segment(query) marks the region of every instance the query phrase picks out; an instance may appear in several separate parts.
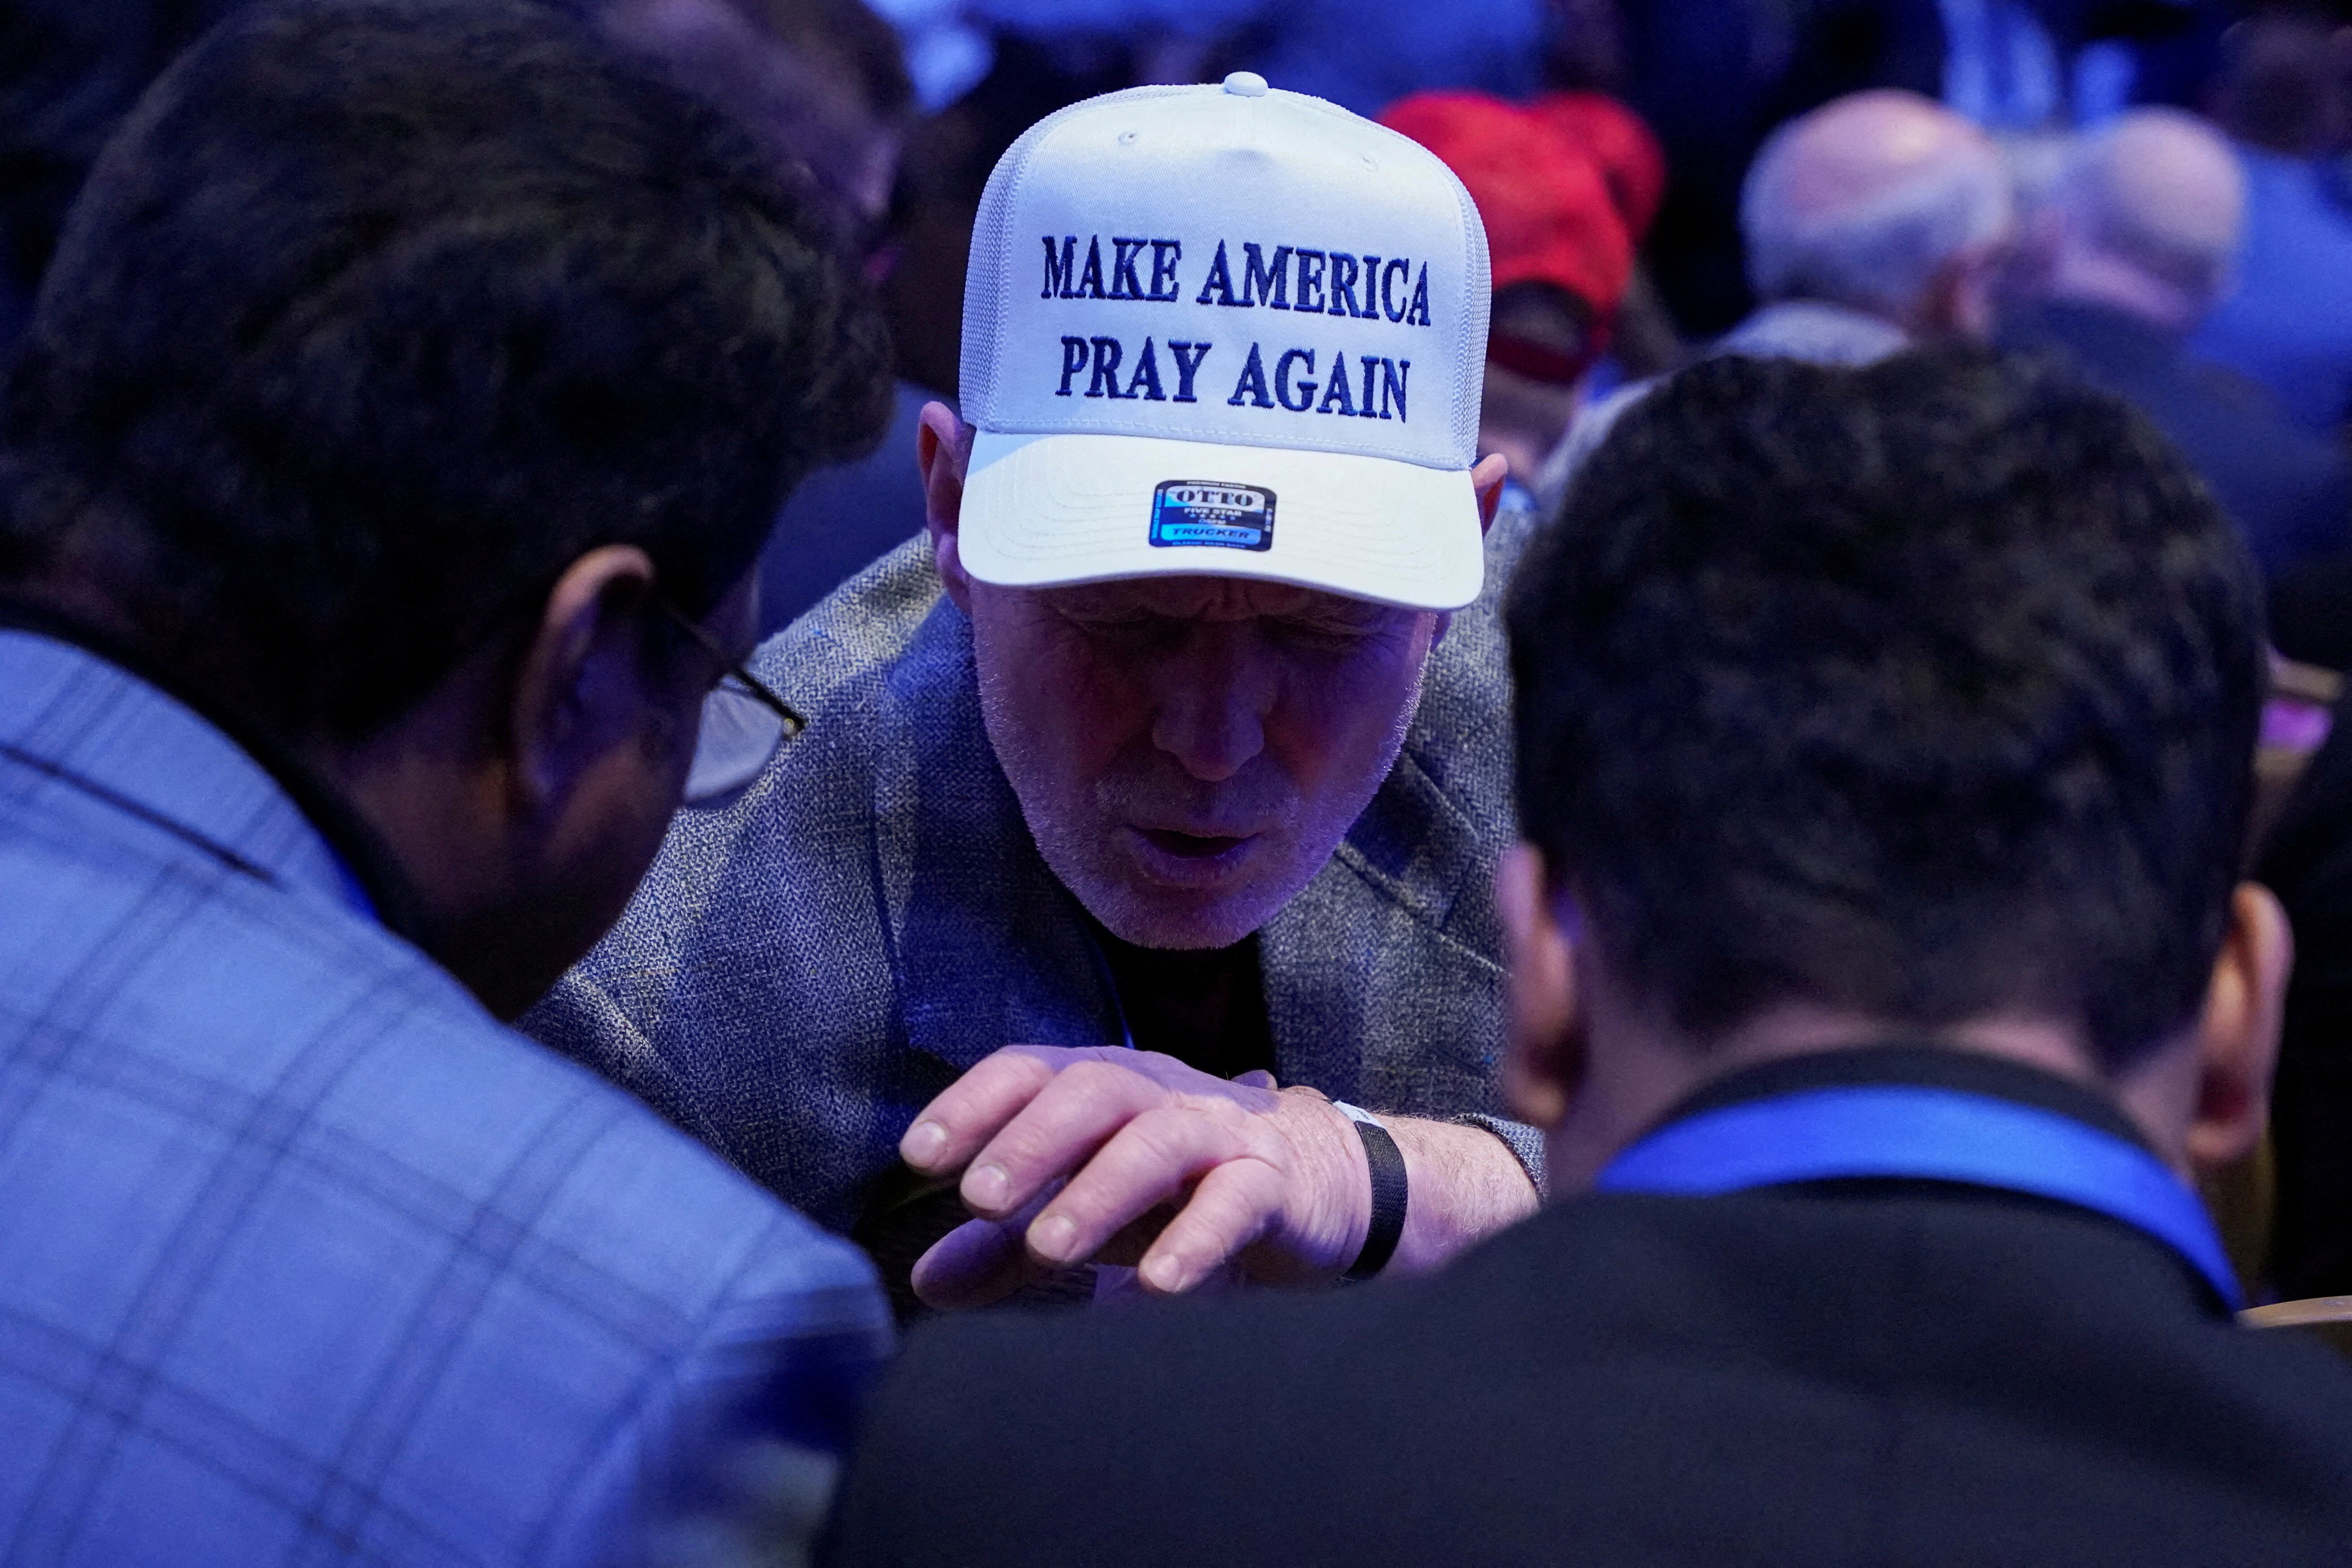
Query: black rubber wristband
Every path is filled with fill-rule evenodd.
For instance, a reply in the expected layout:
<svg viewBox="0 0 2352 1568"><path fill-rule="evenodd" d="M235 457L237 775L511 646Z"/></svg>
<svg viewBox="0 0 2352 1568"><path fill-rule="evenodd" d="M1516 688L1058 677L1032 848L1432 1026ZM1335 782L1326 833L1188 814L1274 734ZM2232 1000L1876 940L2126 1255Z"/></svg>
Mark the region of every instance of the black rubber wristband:
<svg viewBox="0 0 2352 1568"><path fill-rule="evenodd" d="M1358 1258L1342 1277L1354 1282L1368 1279L1378 1274L1392 1258L1404 1228L1409 1196L1406 1163L1400 1150L1386 1129L1363 1120L1352 1122L1362 1140L1370 1173L1371 1202L1366 1238Z"/></svg>

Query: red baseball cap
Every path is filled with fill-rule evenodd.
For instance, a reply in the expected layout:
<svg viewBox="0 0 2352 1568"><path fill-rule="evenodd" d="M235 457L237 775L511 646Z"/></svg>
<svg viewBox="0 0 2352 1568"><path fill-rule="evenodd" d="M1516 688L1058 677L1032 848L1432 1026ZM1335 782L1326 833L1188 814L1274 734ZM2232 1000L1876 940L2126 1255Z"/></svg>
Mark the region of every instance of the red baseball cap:
<svg viewBox="0 0 2352 1568"><path fill-rule="evenodd" d="M1654 219L1665 192L1669 168L1662 147L1643 121L1625 105L1602 93L1584 91L1550 93L1538 98L1528 106L1531 111L1549 121L1588 154L1602 175L1633 241L1637 247Z"/></svg>
<svg viewBox="0 0 2352 1568"><path fill-rule="evenodd" d="M1389 106L1380 122L1423 145L1452 169L1470 193L1487 232L1494 289L1526 281L1549 282L1564 289L1593 310L1599 336L1612 323L1631 279L1633 248L1615 200L1594 158L1545 115L1487 95L1462 90L1417 93Z"/></svg>

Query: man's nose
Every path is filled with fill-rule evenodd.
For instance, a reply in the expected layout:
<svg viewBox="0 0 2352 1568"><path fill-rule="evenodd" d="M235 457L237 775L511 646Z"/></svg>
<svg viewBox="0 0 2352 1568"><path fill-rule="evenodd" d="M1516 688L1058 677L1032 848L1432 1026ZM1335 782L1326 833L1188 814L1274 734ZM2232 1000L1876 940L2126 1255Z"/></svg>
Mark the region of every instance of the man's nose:
<svg viewBox="0 0 2352 1568"><path fill-rule="evenodd" d="M1198 780L1215 784L1235 775L1265 749L1265 721L1275 700L1278 677L1269 652L1248 625L1212 625L1196 626L1157 674L1152 736L1154 743Z"/></svg>

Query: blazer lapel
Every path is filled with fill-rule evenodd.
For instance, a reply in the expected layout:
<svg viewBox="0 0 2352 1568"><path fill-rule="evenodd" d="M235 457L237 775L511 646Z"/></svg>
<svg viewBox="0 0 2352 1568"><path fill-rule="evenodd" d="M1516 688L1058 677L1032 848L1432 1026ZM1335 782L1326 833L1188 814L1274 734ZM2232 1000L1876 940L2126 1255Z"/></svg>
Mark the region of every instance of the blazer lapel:
<svg viewBox="0 0 2352 1568"><path fill-rule="evenodd" d="M984 731L967 617L942 595L890 677L887 721L894 731L877 751L875 816L877 857L908 1046L958 1073L1010 1044L1114 1045L1123 1038L1116 1003L1075 900L1042 860Z"/></svg>

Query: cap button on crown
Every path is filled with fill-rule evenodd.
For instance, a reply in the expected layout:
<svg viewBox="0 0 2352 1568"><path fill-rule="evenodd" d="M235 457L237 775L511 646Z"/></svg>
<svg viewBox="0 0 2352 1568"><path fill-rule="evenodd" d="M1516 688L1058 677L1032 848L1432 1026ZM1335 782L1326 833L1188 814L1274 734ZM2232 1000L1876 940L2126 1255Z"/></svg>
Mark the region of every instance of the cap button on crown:
<svg viewBox="0 0 2352 1568"><path fill-rule="evenodd" d="M1225 77L1223 85L1224 92L1236 96L1253 98L1265 95L1269 89L1266 80L1259 74L1250 71L1235 71Z"/></svg>

